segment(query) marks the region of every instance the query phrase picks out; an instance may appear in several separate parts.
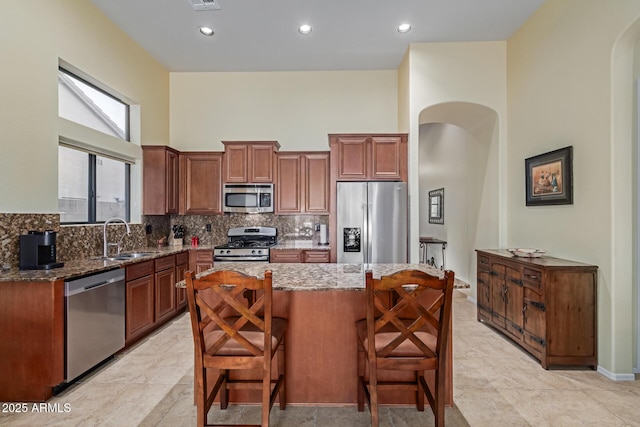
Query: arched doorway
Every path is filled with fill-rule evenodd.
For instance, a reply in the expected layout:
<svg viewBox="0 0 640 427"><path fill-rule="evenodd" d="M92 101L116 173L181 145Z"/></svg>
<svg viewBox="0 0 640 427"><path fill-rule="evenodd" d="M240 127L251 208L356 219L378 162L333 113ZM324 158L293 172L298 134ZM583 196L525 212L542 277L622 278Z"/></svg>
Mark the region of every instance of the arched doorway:
<svg viewBox="0 0 640 427"><path fill-rule="evenodd" d="M499 240L498 202L499 198L498 133L498 115L493 109L478 104L463 102L450 102L430 106L421 111L419 119L419 201L420 235L435 237L447 241L446 267L455 271L458 278L472 285L471 294L475 297L475 249L497 247ZM444 188L444 224L431 224L428 220L428 191ZM442 265L441 255L436 252L437 264Z"/></svg>

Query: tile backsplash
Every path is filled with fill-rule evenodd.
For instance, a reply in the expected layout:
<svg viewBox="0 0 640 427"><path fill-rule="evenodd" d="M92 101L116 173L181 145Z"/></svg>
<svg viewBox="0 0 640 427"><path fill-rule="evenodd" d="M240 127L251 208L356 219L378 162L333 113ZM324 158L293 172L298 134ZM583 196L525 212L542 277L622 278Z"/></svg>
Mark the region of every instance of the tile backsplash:
<svg viewBox="0 0 640 427"><path fill-rule="evenodd" d="M278 240L318 240L318 233L314 231L316 224L328 224L329 217L325 215L286 215L264 214L227 214L223 215L171 215L171 225L183 225L185 229L185 243L190 242L192 236L198 236L201 245L217 245L227 242L227 232L229 228L248 226L265 226L276 227L278 231ZM207 231L207 224L211 224L211 232Z"/></svg>
<svg viewBox="0 0 640 427"><path fill-rule="evenodd" d="M227 242L227 230L232 227L251 226L270 226L278 228L278 240L308 240L317 241L319 236L315 229L316 224L328 224L329 217L325 215L288 215L262 214L227 214L223 215L187 215L143 216L141 224L131 224L131 235L125 237L121 243L124 251L150 246L156 246L159 240L169 236L172 225L183 225L185 229L185 243L190 243L192 236L198 236L201 245L217 245ZM57 232L57 260L61 262L103 255L103 225L60 225L59 214L17 214L0 213L0 265L19 266L19 236L31 230L43 231L52 230ZM125 231L124 224L115 223L108 226L107 233L109 242L117 242ZM207 224L211 225L211 231L207 231Z"/></svg>

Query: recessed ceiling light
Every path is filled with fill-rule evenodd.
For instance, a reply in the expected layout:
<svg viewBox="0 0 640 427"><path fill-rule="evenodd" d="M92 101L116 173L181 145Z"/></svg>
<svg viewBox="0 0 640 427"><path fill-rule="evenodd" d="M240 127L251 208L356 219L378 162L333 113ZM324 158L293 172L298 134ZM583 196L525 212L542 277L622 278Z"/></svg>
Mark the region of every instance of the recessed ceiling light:
<svg viewBox="0 0 640 427"><path fill-rule="evenodd" d="M212 36L214 33L213 29L209 27L203 26L199 28L200 33L206 36Z"/></svg>
<svg viewBox="0 0 640 427"><path fill-rule="evenodd" d="M302 24L298 29L298 30L301 34L305 35L309 34L312 30L312 28L311 26L307 24Z"/></svg>
<svg viewBox="0 0 640 427"><path fill-rule="evenodd" d="M397 27L397 31L401 33L405 33L411 30L411 25L407 23L403 23L405 24L402 24Z"/></svg>

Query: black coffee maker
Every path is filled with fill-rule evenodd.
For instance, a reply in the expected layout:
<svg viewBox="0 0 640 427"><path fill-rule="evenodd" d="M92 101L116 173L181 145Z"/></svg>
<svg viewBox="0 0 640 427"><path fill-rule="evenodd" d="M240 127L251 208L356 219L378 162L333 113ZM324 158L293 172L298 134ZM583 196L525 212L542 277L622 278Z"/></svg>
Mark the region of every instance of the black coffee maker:
<svg viewBox="0 0 640 427"><path fill-rule="evenodd" d="M44 231L28 231L28 234L20 236L20 259L19 268L22 270L46 270L61 267L65 264L56 262L56 232L49 230Z"/></svg>

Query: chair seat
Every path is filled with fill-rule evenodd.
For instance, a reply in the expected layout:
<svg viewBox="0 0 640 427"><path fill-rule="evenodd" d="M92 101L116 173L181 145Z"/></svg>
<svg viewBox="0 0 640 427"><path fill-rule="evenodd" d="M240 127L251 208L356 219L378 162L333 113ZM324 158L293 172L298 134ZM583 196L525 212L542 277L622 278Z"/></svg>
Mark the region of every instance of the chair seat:
<svg viewBox="0 0 640 427"><path fill-rule="evenodd" d="M260 350L264 350L264 333L252 323L249 322L240 329L239 333L252 344ZM226 335L215 322L211 322L203 331L205 346L205 353L211 355L211 347L217 340ZM250 352L235 339L229 339L221 349L215 353L216 355L227 356L253 356ZM283 338L288 324L288 319L272 317L272 349L276 349ZM238 316L225 318L228 324L234 324L240 317Z"/></svg>
<svg viewBox="0 0 640 427"><path fill-rule="evenodd" d="M376 351L379 351L398 337L400 333L395 326L391 324L387 324L375 334L376 339L375 345ZM424 357L424 353L410 340L405 340L396 348L390 353L388 357ZM368 349L367 318L356 322L356 330L359 341L363 344L363 349ZM435 335L427 331L417 331L413 334L424 343L430 349L435 352L437 339ZM408 326L413 320L404 320L405 325Z"/></svg>

